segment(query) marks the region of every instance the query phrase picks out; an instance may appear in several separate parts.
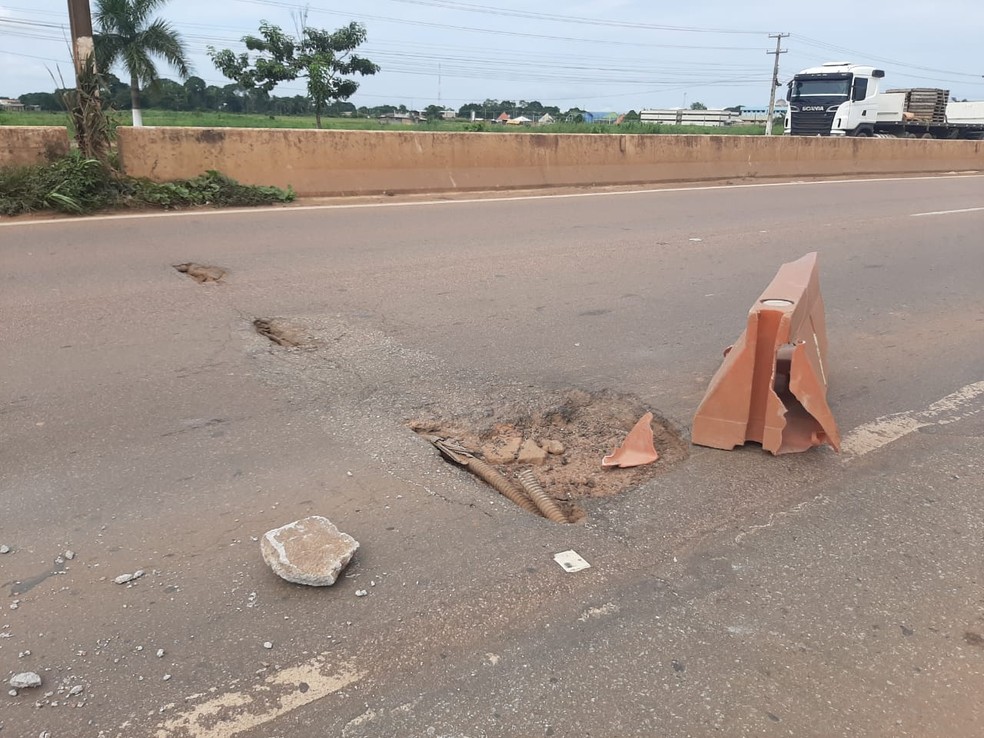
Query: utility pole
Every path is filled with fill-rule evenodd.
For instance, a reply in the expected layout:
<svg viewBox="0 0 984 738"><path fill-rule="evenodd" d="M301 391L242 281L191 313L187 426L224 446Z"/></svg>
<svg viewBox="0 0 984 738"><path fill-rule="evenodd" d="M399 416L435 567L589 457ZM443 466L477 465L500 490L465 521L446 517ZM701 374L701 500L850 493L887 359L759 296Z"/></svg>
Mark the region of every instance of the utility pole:
<svg viewBox="0 0 984 738"><path fill-rule="evenodd" d="M89 58L93 55L94 50L93 33L89 0L68 0L68 7L72 40L72 50L76 73L77 84Z"/></svg>
<svg viewBox="0 0 984 738"><path fill-rule="evenodd" d="M778 76L780 54L788 52L781 48L782 40L790 35L789 33L779 33L777 34L769 34L769 38L776 38L776 47L775 51L767 51L766 53L775 56L774 64L766 125L765 135L768 136L772 135L775 112L775 108L776 90L779 85Z"/></svg>

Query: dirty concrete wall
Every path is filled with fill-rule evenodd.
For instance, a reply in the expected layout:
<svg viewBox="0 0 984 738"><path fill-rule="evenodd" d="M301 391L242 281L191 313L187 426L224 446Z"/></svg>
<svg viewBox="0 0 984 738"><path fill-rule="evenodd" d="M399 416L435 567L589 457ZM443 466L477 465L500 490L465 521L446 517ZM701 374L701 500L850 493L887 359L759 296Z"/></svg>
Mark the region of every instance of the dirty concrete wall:
<svg viewBox="0 0 984 738"><path fill-rule="evenodd" d="M330 131L281 129L118 128L122 166L127 173L160 181L194 176L212 168L245 183L290 186L305 196L394 192L500 189L532 187L681 182L743 178L919 173L984 168L984 142L958 141L720 136L702 136L503 133L443 133L400 131Z"/></svg>
<svg viewBox="0 0 984 738"><path fill-rule="evenodd" d="M29 165L67 154L69 147L69 140L67 130L64 126L0 126L0 167Z"/></svg>

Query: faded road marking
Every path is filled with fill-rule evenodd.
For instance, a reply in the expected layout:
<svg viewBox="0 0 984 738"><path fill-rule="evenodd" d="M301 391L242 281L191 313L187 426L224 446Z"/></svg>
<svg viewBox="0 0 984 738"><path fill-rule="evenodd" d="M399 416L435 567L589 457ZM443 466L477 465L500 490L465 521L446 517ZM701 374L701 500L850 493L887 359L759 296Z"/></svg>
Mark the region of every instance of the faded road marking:
<svg viewBox="0 0 984 738"><path fill-rule="evenodd" d="M251 688L219 695L159 723L154 734L156 738L232 738L244 732L268 723L285 714L323 698L357 682L364 676L347 663L334 669L327 653L297 666L285 668Z"/></svg>
<svg viewBox="0 0 984 738"><path fill-rule="evenodd" d="M984 207L976 207L972 208L957 209L951 210L935 211L911 214L911 217L917 217L932 216L952 214L973 212L984 211Z"/></svg>
<svg viewBox="0 0 984 738"><path fill-rule="evenodd" d="M934 403L924 410L903 412L880 417L853 430L843 439L842 450L847 460L863 455L880 448L924 427L950 424L984 411L984 380L966 386Z"/></svg>
<svg viewBox="0 0 984 738"><path fill-rule="evenodd" d="M883 182L912 182L928 180L975 179L984 176L974 172L933 176L868 178L864 179L831 179L821 180L747 183L743 184L682 186L661 188L657 185L644 189L546 194L523 194L506 196L450 198L443 192L442 199L389 202L363 202L261 207L117 214L5 221L0 217L0 227L23 227L54 224L70 225L75 230L82 224L111 220L128 220L158 218L210 217L234 215L248 215L329 210L351 210L373 208L403 208L456 205L601 197L614 197L668 193L767 188L859 184L875 184ZM372 194L357 197L373 197Z"/></svg>

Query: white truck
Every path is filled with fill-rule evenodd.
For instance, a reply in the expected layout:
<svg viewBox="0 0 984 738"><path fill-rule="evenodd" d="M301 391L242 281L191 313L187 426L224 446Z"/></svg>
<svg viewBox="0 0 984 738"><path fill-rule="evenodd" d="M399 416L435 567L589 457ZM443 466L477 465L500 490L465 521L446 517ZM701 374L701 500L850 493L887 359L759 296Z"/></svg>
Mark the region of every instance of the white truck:
<svg viewBox="0 0 984 738"><path fill-rule="evenodd" d="M842 62L831 62L796 73L788 86L785 131L786 135L968 139L984 139L984 102L950 102L948 90L931 88L895 89L881 90L885 72L875 67Z"/></svg>

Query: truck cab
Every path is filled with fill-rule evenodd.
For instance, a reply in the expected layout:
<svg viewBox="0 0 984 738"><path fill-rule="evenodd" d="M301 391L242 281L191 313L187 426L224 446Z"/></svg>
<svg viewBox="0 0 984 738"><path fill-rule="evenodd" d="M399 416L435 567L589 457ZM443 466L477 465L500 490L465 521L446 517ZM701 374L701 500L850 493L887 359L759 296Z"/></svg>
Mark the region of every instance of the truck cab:
<svg viewBox="0 0 984 738"><path fill-rule="evenodd" d="M821 136L873 136L878 116L878 96L880 80L885 76L884 71L873 67L842 62L830 62L821 66L807 69L795 75L788 85L787 99L789 103L785 120L785 134L790 135Z"/></svg>

